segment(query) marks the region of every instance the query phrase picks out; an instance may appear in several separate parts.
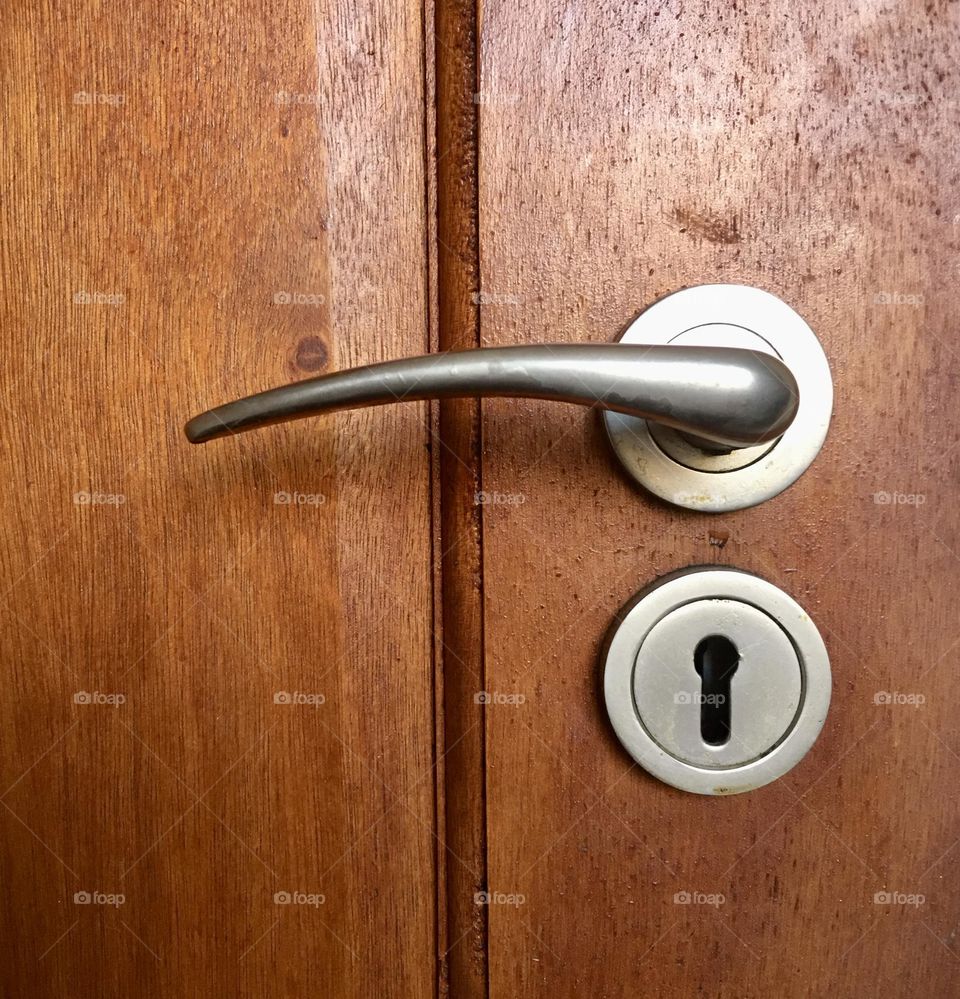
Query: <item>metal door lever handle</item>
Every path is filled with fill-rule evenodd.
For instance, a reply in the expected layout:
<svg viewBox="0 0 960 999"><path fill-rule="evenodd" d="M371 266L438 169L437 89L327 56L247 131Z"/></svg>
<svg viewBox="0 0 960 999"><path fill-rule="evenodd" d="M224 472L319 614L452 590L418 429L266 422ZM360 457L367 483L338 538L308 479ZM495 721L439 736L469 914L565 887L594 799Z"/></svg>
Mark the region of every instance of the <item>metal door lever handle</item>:
<svg viewBox="0 0 960 999"><path fill-rule="evenodd" d="M185 428L187 438L194 444L276 423L339 410L405 401L457 397L511 396L562 401L643 417L728 449L746 447L778 439L792 422L798 407L798 386L789 368L774 356L758 351L729 347L610 344L510 346L442 353L375 364L292 383L219 406L190 419Z"/></svg>

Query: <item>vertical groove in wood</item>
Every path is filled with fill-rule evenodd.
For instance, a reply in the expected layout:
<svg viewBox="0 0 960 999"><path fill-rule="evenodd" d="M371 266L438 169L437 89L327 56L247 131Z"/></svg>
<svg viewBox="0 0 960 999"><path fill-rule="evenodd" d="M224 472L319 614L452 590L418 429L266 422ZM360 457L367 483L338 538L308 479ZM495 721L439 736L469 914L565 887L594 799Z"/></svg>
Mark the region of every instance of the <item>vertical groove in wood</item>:
<svg viewBox="0 0 960 999"><path fill-rule="evenodd" d="M434 761L433 783L434 797L435 859L436 865L434 911L435 966L434 993L437 999L444 999L448 992L445 956L448 948L446 897L447 893L445 767L444 752L445 748L442 607L442 575L440 554L442 550L441 517L442 506L440 449L436 445L440 431L438 406L431 405L428 413L430 436L430 483L433 615L432 672L433 677ZM423 123L424 190L425 298L427 305L427 322L425 332L425 351L432 353L440 350L438 309L437 150L436 61L434 57L434 36L436 16L436 0L425 0L422 7L424 112Z"/></svg>
<svg viewBox="0 0 960 999"><path fill-rule="evenodd" d="M444 794L446 813L447 948L441 971L450 994L460 999L480 999L487 995L487 923L485 906L475 904L476 893L486 890L486 834L484 716L476 695L484 689L483 640L481 508L476 497L481 488L480 402L473 400L452 400L440 404L440 488L442 669L444 690ZM438 289L439 349L466 349L479 346L479 264L478 219L477 14L474 0L437 4L435 38Z"/></svg>

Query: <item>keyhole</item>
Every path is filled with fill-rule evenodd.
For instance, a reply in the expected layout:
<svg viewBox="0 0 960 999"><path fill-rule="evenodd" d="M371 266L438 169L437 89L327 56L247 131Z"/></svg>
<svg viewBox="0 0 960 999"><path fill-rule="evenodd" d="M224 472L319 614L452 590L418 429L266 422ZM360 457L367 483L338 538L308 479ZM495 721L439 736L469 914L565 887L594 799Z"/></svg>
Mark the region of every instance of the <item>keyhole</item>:
<svg viewBox="0 0 960 999"><path fill-rule="evenodd" d="M730 694L731 680L737 668L740 656L736 646L724 636L712 635L701 640L694 653L695 670L702 679L700 728L703 741L708 745L719 746L726 744L730 737Z"/></svg>

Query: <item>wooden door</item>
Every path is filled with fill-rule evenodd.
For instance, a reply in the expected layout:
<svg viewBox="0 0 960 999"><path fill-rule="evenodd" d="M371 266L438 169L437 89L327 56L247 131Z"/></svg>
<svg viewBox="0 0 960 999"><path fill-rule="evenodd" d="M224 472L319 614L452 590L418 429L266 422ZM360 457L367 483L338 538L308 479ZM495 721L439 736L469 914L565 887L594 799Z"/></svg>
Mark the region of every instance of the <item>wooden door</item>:
<svg viewBox="0 0 960 999"><path fill-rule="evenodd" d="M960 990L957 883L960 753L953 717L960 546L955 505L958 452L954 394L960 369L953 296L960 243L957 146L958 24L951 4L517 4L484 3L480 23L479 249L484 296L479 311L483 343L610 341L640 309L669 291L712 281L765 287L791 303L816 330L831 361L837 393L832 431L817 461L792 489L759 507L728 515L704 516L654 502L621 473L594 413L542 402L489 401L483 407L483 489L523 501L484 506L482 540L485 688L506 695L485 710L488 889L505 900L487 907L490 996L953 996ZM714 800L676 791L646 776L616 743L599 696L598 645L618 608L656 575L702 562L736 566L770 578L804 605L825 637L832 660L835 695L825 729L810 755L782 780L752 793ZM680 891L724 898L716 904L676 905ZM878 704L882 693L915 695L909 703ZM913 897L913 903L885 904L880 893Z"/></svg>
<svg viewBox="0 0 960 999"><path fill-rule="evenodd" d="M3 675L0 684L0 933L4 995L611 996L954 996L958 988L956 860L960 750L951 712L960 544L953 504L958 452L952 392L960 366L950 299L960 241L956 16L950 4L840 5L439 4L106 5L76 0L54 6L11 4L2 12L2 445L7 497L0 519ZM499 400L365 409L191 449L179 429L199 409L275 383L426 350L542 341L609 342L639 310L668 291L714 281L760 285L791 303L822 338L838 391L831 434L817 461L792 489L759 507L719 517L672 509L636 488L612 458L596 414L545 402ZM749 794L712 800L672 790L640 772L614 739L599 697L599 646L616 610L656 575L703 562L741 567L773 580L807 607L831 650L835 695L825 730L807 758L780 781ZM683 892L715 904L678 904Z"/></svg>
<svg viewBox="0 0 960 999"><path fill-rule="evenodd" d="M367 410L200 449L187 445L180 428L193 413L241 393L324 371L429 350L424 35L420 6L356 3L110 4L73 0L56 4L7 3L2 13L2 418L2 695L0 799L1 990L5 996L430 995L436 987L437 887L430 430L424 405Z"/></svg>

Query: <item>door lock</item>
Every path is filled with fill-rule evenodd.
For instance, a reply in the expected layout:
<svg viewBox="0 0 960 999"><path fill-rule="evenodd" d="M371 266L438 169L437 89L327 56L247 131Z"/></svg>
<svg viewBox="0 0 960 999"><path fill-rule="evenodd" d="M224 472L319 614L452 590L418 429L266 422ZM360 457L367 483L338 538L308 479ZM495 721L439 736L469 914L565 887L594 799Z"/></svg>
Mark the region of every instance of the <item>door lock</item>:
<svg viewBox="0 0 960 999"><path fill-rule="evenodd" d="M756 788L777 778L798 763L815 741L826 717L831 691L830 661L818 631L799 605L777 587L749 573L725 568L701 568L673 574L641 592L618 617L605 648L604 685L607 710L617 736L634 759L655 776L678 788L703 794L733 794Z"/></svg>

